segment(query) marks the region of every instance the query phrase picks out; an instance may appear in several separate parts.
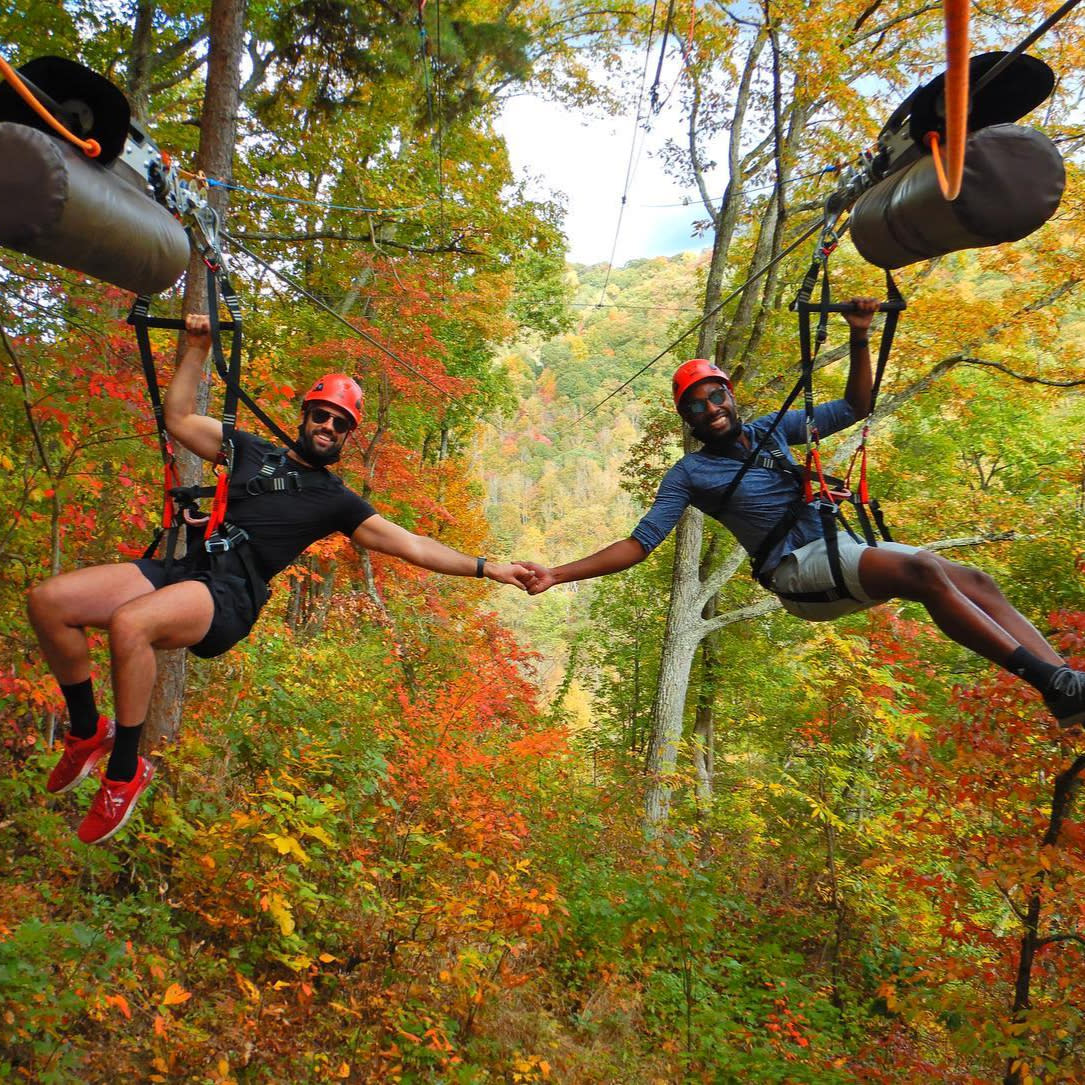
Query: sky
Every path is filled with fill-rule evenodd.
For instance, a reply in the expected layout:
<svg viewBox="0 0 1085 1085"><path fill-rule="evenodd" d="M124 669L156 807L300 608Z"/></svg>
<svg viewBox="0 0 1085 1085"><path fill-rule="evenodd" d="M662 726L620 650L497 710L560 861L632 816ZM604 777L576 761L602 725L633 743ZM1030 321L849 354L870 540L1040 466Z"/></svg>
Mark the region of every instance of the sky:
<svg viewBox="0 0 1085 1085"><path fill-rule="evenodd" d="M568 260L588 264L612 261L617 267L633 259L704 249L710 245L710 238L693 236L693 221L707 217L695 188L684 188L666 175L656 154L668 135L684 142L684 121L676 92L671 94L660 113L652 118L648 134L635 128L635 108L627 114L600 118L524 94L506 102L497 127L505 137L516 176L532 178L528 195L545 198L555 191L564 192L567 202L566 231L569 243ZM624 213L621 205L636 130L636 148ZM718 169L710 178L721 192L726 182Z"/></svg>

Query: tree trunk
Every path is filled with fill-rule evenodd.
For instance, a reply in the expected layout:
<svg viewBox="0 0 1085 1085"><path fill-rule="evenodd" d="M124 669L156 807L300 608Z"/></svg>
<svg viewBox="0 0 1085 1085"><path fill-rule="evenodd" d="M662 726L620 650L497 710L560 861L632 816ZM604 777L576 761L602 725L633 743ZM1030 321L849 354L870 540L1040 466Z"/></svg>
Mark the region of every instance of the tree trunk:
<svg viewBox="0 0 1085 1085"><path fill-rule="evenodd" d="M707 629L700 615L704 603L700 573L700 559L703 534L703 515L690 507L683 516L677 528L671 596L662 650L658 685L651 718L652 731L646 765L649 781L645 802L645 823L648 831L667 816L679 744L682 737L684 706L694 654ZM707 358L716 357L720 295L739 208L742 202L744 176L739 166L744 122L748 108L755 70L766 39L763 31L751 42L731 117L729 159L733 170L720 208L707 207L713 215L714 243L706 284L704 303L705 320L698 333L697 356ZM701 157L696 145L696 135L692 119L690 129L690 156L696 170ZM685 443L687 452L693 447L687 430Z"/></svg>
<svg viewBox="0 0 1085 1085"><path fill-rule="evenodd" d="M646 830L651 833L654 827L668 817L678 751L682 736L684 708L694 654L703 634L696 598L701 586L697 572L704 515L691 507L683 516L678 525L671 596L665 632L657 689L652 712L652 732L646 763L649 780L645 803Z"/></svg>
<svg viewBox="0 0 1085 1085"><path fill-rule="evenodd" d="M1066 940L1078 941L1079 934L1041 936L1040 929L1042 902L1041 886L1047 880L1047 869L1041 867L1028 892L1028 902L1025 910L1013 908L1024 927L1019 961L1014 990L1013 1019L1015 1023L1024 1021L1031 1006L1031 978L1036 955L1039 950L1050 944ZM1081 775L1085 768L1085 755L1079 755L1069 767L1056 777L1047 829L1041 842L1041 848L1057 846L1064 822L1069 815L1081 785ZM1024 1077L1021 1064L1017 1060L1009 1059L1004 1079L1005 1085L1019 1085Z"/></svg>
<svg viewBox="0 0 1085 1085"><path fill-rule="evenodd" d="M698 694L694 727L693 761L696 774L697 800L702 809L710 805L713 797L715 718L714 708L719 660L718 634L710 634L704 637L701 648L702 660L702 678ZM702 619L709 620L716 616L718 596L714 594L702 610Z"/></svg>
<svg viewBox="0 0 1085 1085"><path fill-rule="evenodd" d="M195 166L209 176L227 181L231 180L233 155L237 137L237 118L240 101L240 66L244 37L245 0L212 0L209 20L210 30L207 80L201 120L201 136ZM186 657L184 649L157 653L158 673L143 739L147 751L175 740L180 730L184 696ZM184 314L207 309L207 296L203 261L193 253L188 270L182 308ZM183 485L198 483L202 473L202 462L190 453L180 453L178 460ZM208 200L224 222L228 190L217 186L208 190ZM198 411L207 411L208 386L205 378L197 405ZM175 363L183 351L183 337L179 337Z"/></svg>
<svg viewBox="0 0 1085 1085"><path fill-rule="evenodd" d="M128 60L128 73L125 89L131 108L133 120L145 125L149 118L149 89L151 68L150 57L153 34L153 19L156 7L155 0L136 0L132 44Z"/></svg>

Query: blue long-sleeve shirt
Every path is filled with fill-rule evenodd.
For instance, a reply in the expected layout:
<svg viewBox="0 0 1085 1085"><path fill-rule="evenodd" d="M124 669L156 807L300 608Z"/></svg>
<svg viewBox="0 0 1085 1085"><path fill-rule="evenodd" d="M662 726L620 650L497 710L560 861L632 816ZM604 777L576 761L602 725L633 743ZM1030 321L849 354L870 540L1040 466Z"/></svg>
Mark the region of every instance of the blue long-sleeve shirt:
<svg viewBox="0 0 1085 1085"><path fill-rule="evenodd" d="M799 483L791 473L753 465L746 473L724 508L721 499L742 463L730 457L702 449L685 455L663 476L653 505L631 534L649 553L665 539L690 504L727 527L751 557L799 493ZM817 510L807 505L786 537L766 556L762 569L765 575L771 574L783 557L823 535ZM815 407L814 417L819 433L824 437L854 424L857 419L847 400L839 399ZM787 411L773 432L778 447L792 464L796 462L788 446L805 442L805 411ZM742 426L752 448L757 447L776 414L772 413Z"/></svg>

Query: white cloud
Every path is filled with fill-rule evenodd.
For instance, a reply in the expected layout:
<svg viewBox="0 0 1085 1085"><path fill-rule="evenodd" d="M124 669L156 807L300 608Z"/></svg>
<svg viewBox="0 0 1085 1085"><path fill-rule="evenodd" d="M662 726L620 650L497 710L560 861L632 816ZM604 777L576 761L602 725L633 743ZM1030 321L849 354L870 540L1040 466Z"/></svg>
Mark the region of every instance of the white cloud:
<svg viewBox="0 0 1085 1085"><path fill-rule="evenodd" d="M638 129L628 196L622 213L622 200L634 137L634 115L599 118L530 96L517 96L506 103L497 126L507 143L516 174L538 180L531 187L531 195L544 196L558 190L567 196L566 230L570 260L582 263L606 263L613 249L615 267L633 259L703 249L710 244L709 238L694 236L693 222L707 217L695 189L684 188L665 174L656 153L668 137L684 141L684 121L674 92L658 115L652 117L648 133ZM712 183L722 191L726 181L714 176ZM664 87L671 87L675 77L673 72ZM647 112L647 91L641 112ZM688 206L678 206L684 198L690 201Z"/></svg>

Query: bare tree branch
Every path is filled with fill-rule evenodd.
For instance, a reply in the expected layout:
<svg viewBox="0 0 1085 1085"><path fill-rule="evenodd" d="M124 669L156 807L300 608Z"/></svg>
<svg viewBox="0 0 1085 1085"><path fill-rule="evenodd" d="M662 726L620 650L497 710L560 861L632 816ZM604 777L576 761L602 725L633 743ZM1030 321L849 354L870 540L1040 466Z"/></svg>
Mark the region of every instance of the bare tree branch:
<svg viewBox="0 0 1085 1085"><path fill-rule="evenodd" d="M1085 377L1079 379L1065 380L1054 380L1016 372L1004 364L964 355L956 355L945 361L962 364L995 369L1021 382L1045 385L1045 386L1067 388L1085 386Z"/></svg>
<svg viewBox="0 0 1085 1085"><path fill-rule="evenodd" d="M1053 943L1076 942L1085 946L1085 936L1075 933L1062 933L1064 934L1051 935L1040 938L1037 942L1037 947L1042 947Z"/></svg>
<svg viewBox="0 0 1085 1085"><path fill-rule="evenodd" d="M942 4L928 4L912 11L906 12L861 34L857 34L853 41L860 42L885 34L888 30L905 22L909 21L929 12L942 10ZM856 28L861 24L857 23Z"/></svg>
<svg viewBox="0 0 1085 1085"><path fill-rule="evenodd" d="M1023 923L1028 923L1028 917L1026 912L1013 898L1008 889L999 882L996 881L996 887L1016 917Z"/></svg>

